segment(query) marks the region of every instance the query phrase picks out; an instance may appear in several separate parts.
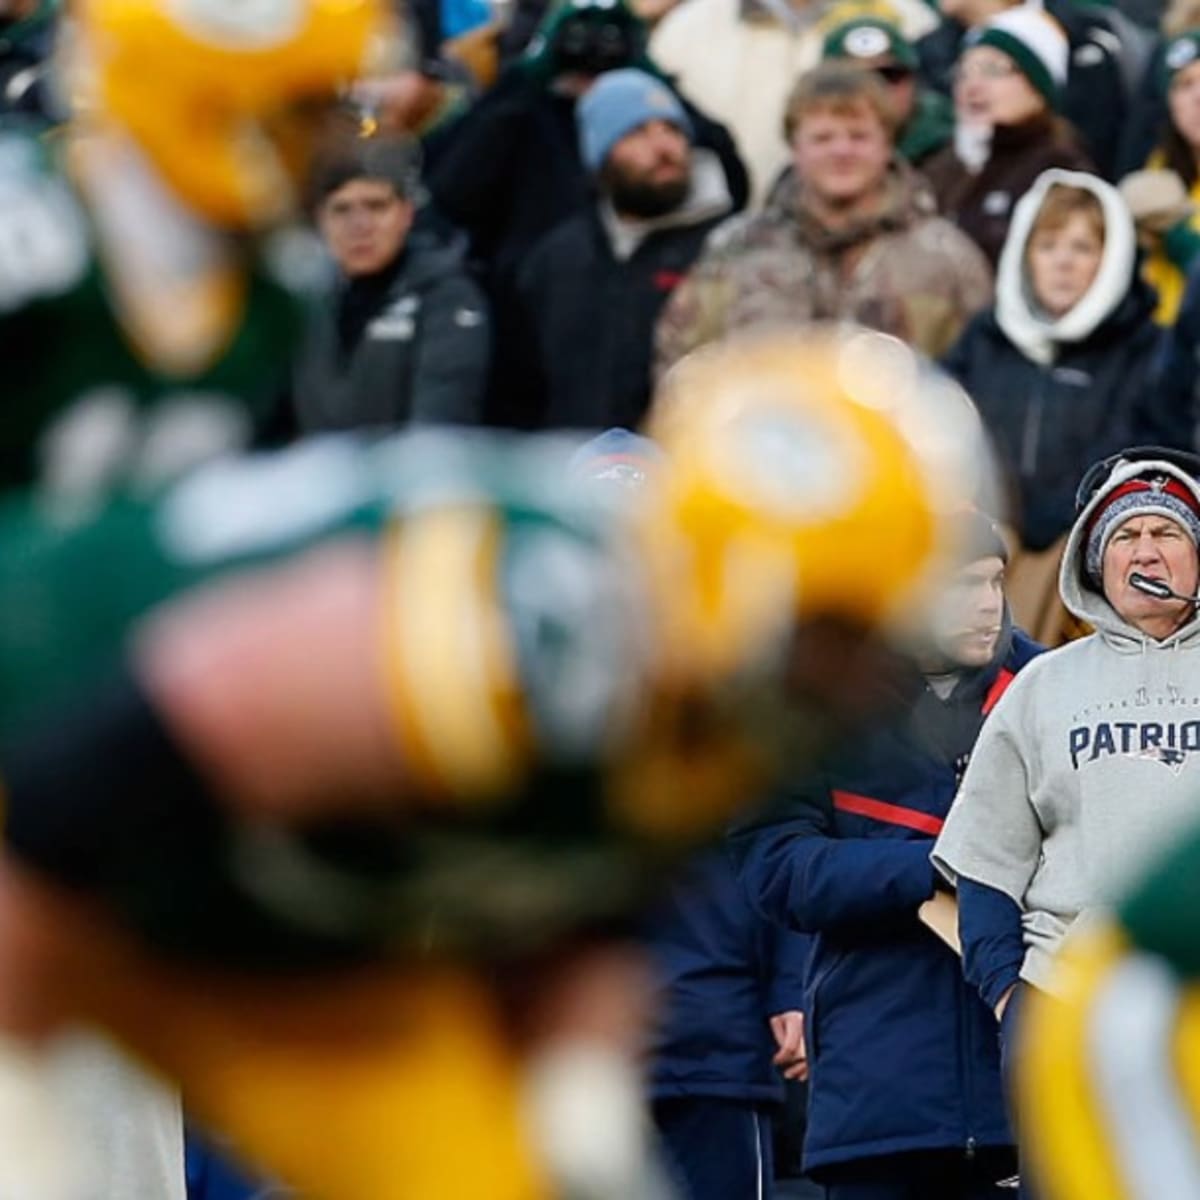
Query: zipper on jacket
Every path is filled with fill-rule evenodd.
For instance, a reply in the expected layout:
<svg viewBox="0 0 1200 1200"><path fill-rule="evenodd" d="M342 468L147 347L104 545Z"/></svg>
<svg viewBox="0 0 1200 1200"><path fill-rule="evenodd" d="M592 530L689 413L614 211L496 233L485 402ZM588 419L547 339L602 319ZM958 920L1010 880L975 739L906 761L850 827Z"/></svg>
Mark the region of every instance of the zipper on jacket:
<svg viewBox="0 0 1200 1200"><path fill-rule="evenodd" d="M1045 393L1044 381L1039 375L1033 395L1027 408L1022 435L1020 462L1020 474L1027 477L1032 477L1036 468L1044 407Z"/></svg>

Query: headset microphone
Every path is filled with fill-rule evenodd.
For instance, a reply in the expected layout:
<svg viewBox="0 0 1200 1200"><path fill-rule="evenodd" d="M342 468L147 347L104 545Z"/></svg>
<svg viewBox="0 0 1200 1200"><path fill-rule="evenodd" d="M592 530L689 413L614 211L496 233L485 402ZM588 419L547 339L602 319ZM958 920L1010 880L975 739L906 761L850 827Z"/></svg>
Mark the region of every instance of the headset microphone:
<svg viewBox="0 0 1200 1200"><path fill-rule="evenodd" d="M1148 577L1139 573L1133 573L1129 579L1130 584L1136 589L1146 594L1161 600L1167 600L1174 599L1184 601L1193 605L1200 605L1200 596L1190 596L1179 593L1170 588L1164 581Z"/></svg>

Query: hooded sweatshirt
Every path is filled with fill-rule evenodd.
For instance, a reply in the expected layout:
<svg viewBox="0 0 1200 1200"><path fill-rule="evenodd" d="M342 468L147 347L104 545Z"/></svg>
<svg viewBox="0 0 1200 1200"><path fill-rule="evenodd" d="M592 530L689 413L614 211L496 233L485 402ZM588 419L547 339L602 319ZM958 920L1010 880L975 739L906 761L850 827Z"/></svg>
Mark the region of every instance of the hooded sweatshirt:
<svg viewBox="0 0 1200 1200"><path fill-rule="evenodd" d="M1060 575L1060 591L1068 610L1095 627L1096 633L1038 658L1016 678L985 725L955 801L933 852L933 862L953 883L966 878L1006 894L1020 906L1026 952L1020 976L1043 989L1048 983L1052 956L1070 927L1090 910L1102 909L1159 849L1200 813L1200 653L1200 619L1194 618L1160 642L1126 622L1084 576L1083 565L1091 516L1119 485L1150 469L1178 478L1200 500L1200 485L1172 464L1144 461L1117 467L1080 514L1070 533Z"/></svg>
<svg viewBox="0 0 1200 1200"><path fill-rule="evenodd" d="M942 363L972 396L995 443L1014 495L1021 544L1035 550L1048 546L1068 530L1073 519L1075 483L1092 461L1138 441L1138 432L1147 425L1142 396L1159 338L1151 317L1155 298L1135 274L1136 244L1132 221L1121 197L1110 185L1091 174L1054 169L1043 172L1017 205L999 263L994 307L976 316ZM1096 196L1104 213L1105 243L1100 265L1092 284L1073 308L1056 319L1040 309L1031 291L1025 257L1032 227L1050 189L1057 185L1081 188Z"/></svg>

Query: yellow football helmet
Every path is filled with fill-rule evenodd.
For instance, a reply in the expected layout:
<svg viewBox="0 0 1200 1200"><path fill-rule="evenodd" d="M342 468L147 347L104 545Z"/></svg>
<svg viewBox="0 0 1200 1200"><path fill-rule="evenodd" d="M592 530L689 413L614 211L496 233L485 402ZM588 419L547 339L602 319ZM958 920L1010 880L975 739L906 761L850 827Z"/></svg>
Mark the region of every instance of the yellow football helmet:
<svg viewBox="0 0 1200 1200"><path fill-rule="evenodd" d="M723 674L767 652L797 623L823 617L866 629L917 629L930 589L954 559L955 515L972 502L991 508L993 475L982 427L974 407L958 386L894 338L849 325L753 336L708 347L680 362L663 381L648 426L672 466L661 478L656 502L647 506L647 535L658 543L647 559L656 568L676 658L687 671Z"/></svg>
<svg viewBox="0 0 1200 1200"><path fill-rule="evenodd" d="M77 60L100 119L114 119L134 137L181 200L209 221L231 229L253 228L274 220L296 203L296 184L308 168L321 117L340 88L388 57L395 40L384 0L79 0Z"/></svg>

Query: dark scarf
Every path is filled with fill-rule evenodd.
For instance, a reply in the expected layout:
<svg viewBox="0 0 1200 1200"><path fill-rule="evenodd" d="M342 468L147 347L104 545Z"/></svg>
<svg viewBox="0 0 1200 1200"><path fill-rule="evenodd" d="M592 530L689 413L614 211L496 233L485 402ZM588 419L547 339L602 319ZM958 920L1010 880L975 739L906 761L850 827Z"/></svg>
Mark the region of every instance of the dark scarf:
<svg viewBox="0 0 1200 1200"><path fill-rule="evenodd" d="M368 324L384 306L388 294L404 263L406 251L402 248L400 252L387 266L375 273L350 279L343 288L339 297L336 317L339 366L344 367L356 350Z"/></svg>

